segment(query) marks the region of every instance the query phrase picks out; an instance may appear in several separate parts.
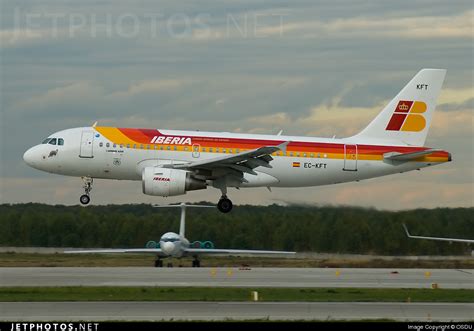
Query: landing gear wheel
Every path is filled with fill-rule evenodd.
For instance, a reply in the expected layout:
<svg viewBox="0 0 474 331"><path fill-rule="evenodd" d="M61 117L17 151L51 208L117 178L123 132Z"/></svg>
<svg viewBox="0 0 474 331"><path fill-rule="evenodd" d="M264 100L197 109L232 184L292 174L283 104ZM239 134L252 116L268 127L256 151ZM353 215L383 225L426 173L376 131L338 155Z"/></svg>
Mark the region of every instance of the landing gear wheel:
<svg viewBox="0 0 474 331"><path fill-rule="evenodd" d="M90 200L90 193L92 189L93 179L94 178L88 177L82 177L83 183L84 193L85 194L80 197L80 201L82 205L86 205L89 204Z"/></svg>
<svg viewBox="0 0 474 331"><path fill-rule="evenodd" d="M168 263L167 266L168 268L172 268L173 266L173 264L172 263Z"/></svg>
<svg viewBox="0 0 474 331"><path fill-rule="evenodd" d="M80 199L81 204L85 205L89 204L90 200L90 199L89 195L88 195L85 194L81 196Z"/></svg>
<svg viewBox="0 0 474 331"><path fill-rule="evenodd" d="M163 261L161 259L157 259L156 261L155 259L155 267L163 267Z"/></svg>
<svg viewBox="0 0 474 331"><path fill-rule="evenodd" d="M224 197L220 199L217 205L218 210L222 212L223 213L227 213L231 211L233 206L231 200L226 197Z"/></svg>

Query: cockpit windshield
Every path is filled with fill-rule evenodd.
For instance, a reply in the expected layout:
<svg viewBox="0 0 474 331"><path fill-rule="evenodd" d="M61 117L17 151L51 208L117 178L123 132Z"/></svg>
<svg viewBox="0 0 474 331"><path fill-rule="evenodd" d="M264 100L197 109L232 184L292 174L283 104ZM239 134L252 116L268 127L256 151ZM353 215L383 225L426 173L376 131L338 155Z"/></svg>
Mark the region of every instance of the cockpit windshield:
<svg viewBox="0 0 474 331"><path fill-rule="evenodd" d="M60 145L60 146L64 145L64 139L60 138L53 138L49 137L51 138L47 138L41 143L43 144Z"/></svg>
<svg viewBox="0 0 474 331"><path fill-rule="evenodd" d="M162 241L165 242L174 242L179 241L179 238L163 238Z"/></svg>

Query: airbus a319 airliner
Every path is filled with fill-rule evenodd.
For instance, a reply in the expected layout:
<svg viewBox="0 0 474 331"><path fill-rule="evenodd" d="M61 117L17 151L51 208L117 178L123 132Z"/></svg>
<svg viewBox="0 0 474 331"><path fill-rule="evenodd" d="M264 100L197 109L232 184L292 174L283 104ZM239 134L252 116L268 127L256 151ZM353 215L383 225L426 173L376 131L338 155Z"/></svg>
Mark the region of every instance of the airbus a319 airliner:
<svg viewBox="0 0 474 331"><path fill-rule="evenodd" d="M142 181L143 194L163 197L182 195L188 191L205 189L209 186L219 189L222 195L217 206L220 211L226 213L232 209L232 203L227 194L227 188L270 187L303 187L334 184L355 181L414 170L451 161L451 154L445 151L424 146L446 70L440 69L422 69L388 104L365 129L352 137L337 139L276 135L264 135L235 133L122 128L97 126L74 128L56 132L39 144L26 151L23 157L25 162L32 167L44 171L62 175L83 177L85 194L80 197L81 204L89 204L93 178Z"/></svg>

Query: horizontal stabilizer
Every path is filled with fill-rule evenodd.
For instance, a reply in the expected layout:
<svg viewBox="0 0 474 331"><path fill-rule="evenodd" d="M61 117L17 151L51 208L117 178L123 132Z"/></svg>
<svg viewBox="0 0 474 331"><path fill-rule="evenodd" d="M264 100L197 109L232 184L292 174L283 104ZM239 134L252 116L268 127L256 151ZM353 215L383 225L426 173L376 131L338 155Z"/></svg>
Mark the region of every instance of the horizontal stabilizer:
<svg viewBox="0 0 474 331"><path fill-rule="evenodd" d="M442 150L436 149L429 149L424 151L405 153L393 152L385 153L383 156L385 160L398 161L407 161L419 158L420 157L431 154L435 152L438 152Z"/></svg>

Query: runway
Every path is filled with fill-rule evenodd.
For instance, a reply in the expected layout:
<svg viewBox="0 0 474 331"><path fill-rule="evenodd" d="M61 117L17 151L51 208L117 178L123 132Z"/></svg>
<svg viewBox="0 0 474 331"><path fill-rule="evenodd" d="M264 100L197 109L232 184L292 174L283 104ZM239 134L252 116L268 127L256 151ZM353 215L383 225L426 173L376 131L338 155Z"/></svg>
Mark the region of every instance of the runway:
<svg viewBox="0 0 474 331"><path fill-rule="evenodd" d="M249 302L105 302L16 302L8 303L0 302L0 320L7 321L76 321L80 320L93 321L120 320L149 321L178 320L218 320L231 319L238 320L247 319L292 320L349 320L372 319L388 319L400 321L466 321L474 319L474 304L462 303L328 303L285 302L273 303Z"/></svg>
<svg viewBox="0 0 474 331"><path fill-rule="evenodd" d="M50 267L34 268L24 267L22 268L0 268L0 286L6 287L17 286L161 286L184 287L194 286L219 287L350 287L373 288L430 288L434 282L441 288L451 288L474 289L474 269L461 270L449 269L391 269L343 268L339 269L327 268L253 268L249 270L241 270L237 268L182 268L122 267L102 268Z"/></svg>

